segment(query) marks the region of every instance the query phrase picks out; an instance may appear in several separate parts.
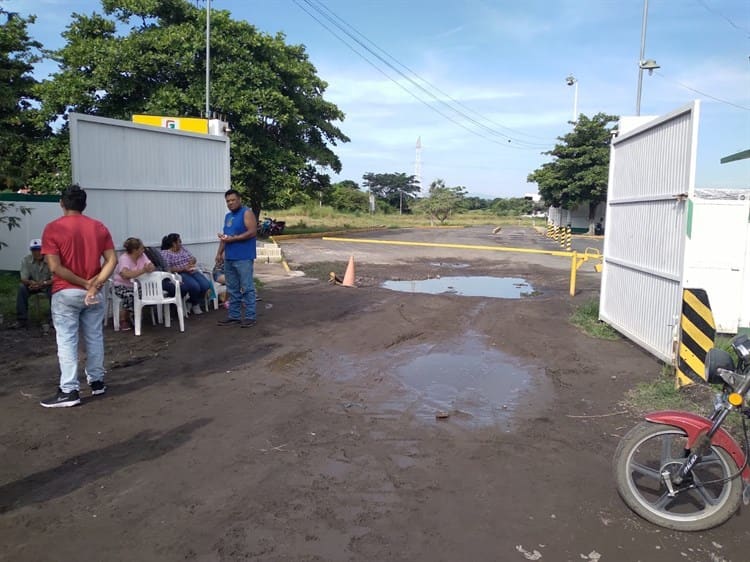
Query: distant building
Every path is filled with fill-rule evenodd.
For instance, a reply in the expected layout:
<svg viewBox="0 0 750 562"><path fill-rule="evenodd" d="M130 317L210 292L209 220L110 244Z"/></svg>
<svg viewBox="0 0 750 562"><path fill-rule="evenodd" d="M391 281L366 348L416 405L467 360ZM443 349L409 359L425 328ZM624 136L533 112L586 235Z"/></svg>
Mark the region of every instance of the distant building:
<svg viewBox="0 0 750 562"><path fill-rule="evenodd" d="M541 195L537 193L527 193L522 197L525 199L530 200L534 203L539 203L541 200Z"/></svg>

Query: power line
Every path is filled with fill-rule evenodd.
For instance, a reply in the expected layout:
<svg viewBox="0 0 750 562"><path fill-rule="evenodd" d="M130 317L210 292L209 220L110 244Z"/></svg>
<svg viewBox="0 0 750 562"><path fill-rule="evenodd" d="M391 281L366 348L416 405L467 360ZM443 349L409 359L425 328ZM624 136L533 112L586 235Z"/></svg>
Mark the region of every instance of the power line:
<svg viewBox="0 0 750 562"><path fill-rule="evenodd" d="M458 106L468 111L501 129L503 129L531 138L546 140L541 137L533 135L508 127L496 122L484 115L467 106L421 76L415 71L401 62L392 55L380 47L352 25L347 22L319 0L312 0L322 9L329 13L334 18L350 29L359 36L395 63L413 75L419 80L445 97ZM304 0L306 3L310 4L310 0ZM455 112L455 108L450 107ZM507 137L508 135L502 135Z"/></svg>
<svg viewBox="0 0 750 562"><path fill-rule="evenodd" d="M706 9L706 10L723 19L732 27L746 35L746 37L750 36L750 30L744 26L740 26L727 16L715 9L706 4L705 0L697 0L695 1Z"/></svg>
<svg viewBox="0 0 750 562"><path fill-rule="evenodd" d="M398 69L336 22L333 17L323 11L309 0L292 0L295 4L323 27L374 68L419 102L425 105L446 119L467 131L493 143L516 149L531 149L548 148L549 144L534 143L514 138L506 134L493 129L460 111L444 101ZM417 95L378 66L300 3L302 2L328 21L368 53L420 91L448 109L472 123L478 128L492 135L507 139L506 143L501 143L495 138L489 137L479 131L470 128L448 115ZM516 145L510 144L515 141Z"/></svg>
<svg viewBox="0 0 750 562"><path fill-rule="evenodd" d="M421 103L422 103L446 119L469 132L493 143L504 145L495 139L486 136L474 130L467 127L462 123L449 116L419 97L399 82L391 77L383 70L357 50L343 38L299 3L298 0L292 0L297 6L343 43L351 50L376 70L403 90L408 94Z"/></svg>
<svg viewBox="0 0 750 562"><path fill-rule="evenodd" d="M743 106L711 95L693 88L676 80L671 79L666 76L660 71L655 71L656 75L663 79L676 84L686 89L705 97L727 105L729 105L743 110L750 111L750 107Z"/></svg>

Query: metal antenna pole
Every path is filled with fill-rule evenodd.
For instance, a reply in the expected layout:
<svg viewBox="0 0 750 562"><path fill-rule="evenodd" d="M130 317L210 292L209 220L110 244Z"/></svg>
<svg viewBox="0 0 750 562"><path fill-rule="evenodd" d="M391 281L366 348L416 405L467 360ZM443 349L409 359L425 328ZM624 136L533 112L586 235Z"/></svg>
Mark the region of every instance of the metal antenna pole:
<svg viewBox="0 0 750 562"><path fill-rule="evenodd" d="M578 119L578 81L572 74L566 77L566 82L568 86L574 86L574 94L573 115L572 119L573 123L577 123Z"/></svg>
<svg viewBox="0 0 750 562"><path fill-rule="evenodd" d="M573 116L573 122L577 122L578 120L578 82L577 79L574 85L574 95Z"/></svg>
<svg viewBox="0 0 750 562"><path fill-rule="evenodd" d="M643 76L643 63L645 55L645 45L647 24L648 6L648 0L644 0L644 4L642 24L641 42L639 64L638 85L636 107L636 115L640 117L641 96Z"/></svg>
<svg viewBox="0 0 750 562"><path fill-rule="evenodd" d="M206 74L205 79L206 83L205 92L205 115L206 119L210 119L210 106L209 102L210 98L210 22L211 0L207 0L206 21Z"/></svg>

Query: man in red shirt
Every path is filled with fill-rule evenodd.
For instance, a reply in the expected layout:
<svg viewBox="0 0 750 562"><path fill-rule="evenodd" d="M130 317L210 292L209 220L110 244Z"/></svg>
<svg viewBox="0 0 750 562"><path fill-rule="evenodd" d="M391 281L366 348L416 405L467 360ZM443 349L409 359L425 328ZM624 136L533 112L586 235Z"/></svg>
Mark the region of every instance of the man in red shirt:
<svg viewBox="0 0 750 562"><path fill-rule="evenodd" d="M113 241L109 230L101 222L83 215L86 205L86 192L77 185L72 185L63 192L60 204L63 210L63 216L46 225L42 237L42 251L53 276L51 310L56 336L60 369L60 384L56 395L39 403L44 407L50 408L74 406L80 403L78 373L78 345L79 329L82 334L86 345L86 374L92 395L103 394L106 389L104 382L104 356L103 323L106 306L104 296L100 294L100 289L113 272L117 262Z"/></svg>

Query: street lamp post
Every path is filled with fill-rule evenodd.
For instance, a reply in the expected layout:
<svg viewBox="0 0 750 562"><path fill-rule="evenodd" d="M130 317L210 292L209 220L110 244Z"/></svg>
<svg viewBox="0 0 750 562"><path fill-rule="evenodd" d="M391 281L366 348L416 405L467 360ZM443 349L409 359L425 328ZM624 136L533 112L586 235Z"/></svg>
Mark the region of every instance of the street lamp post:
<svg viewBox="0 0 750 562"><path fill-rule="evenodd" d="M643 70L648 70L650 76L654 70L661 67L652 59L646 60L645 57L645 43L647 26L648 10L648 0L644 0L644 5L642 23L642 27L640 53L639 64L638 84L636 106L636 115L640 117L641 98L643 75Z"/></svg>
<svg viewBox="0 0 750 562"><path fill-rule="evenodd" d="M210 22L211 0L207 0L206 19L206 71L205 80L206 84L205 91L205 118L210 120L210 51Z"/></svg>
<svg viewBox="0 0 750 562"><path fill-rule="evenodd" d="M574 95L573 116L572 121L577 123L578 117L578 81L573 75L569 75L566 79L567 86L574 86Z"/></svg>

